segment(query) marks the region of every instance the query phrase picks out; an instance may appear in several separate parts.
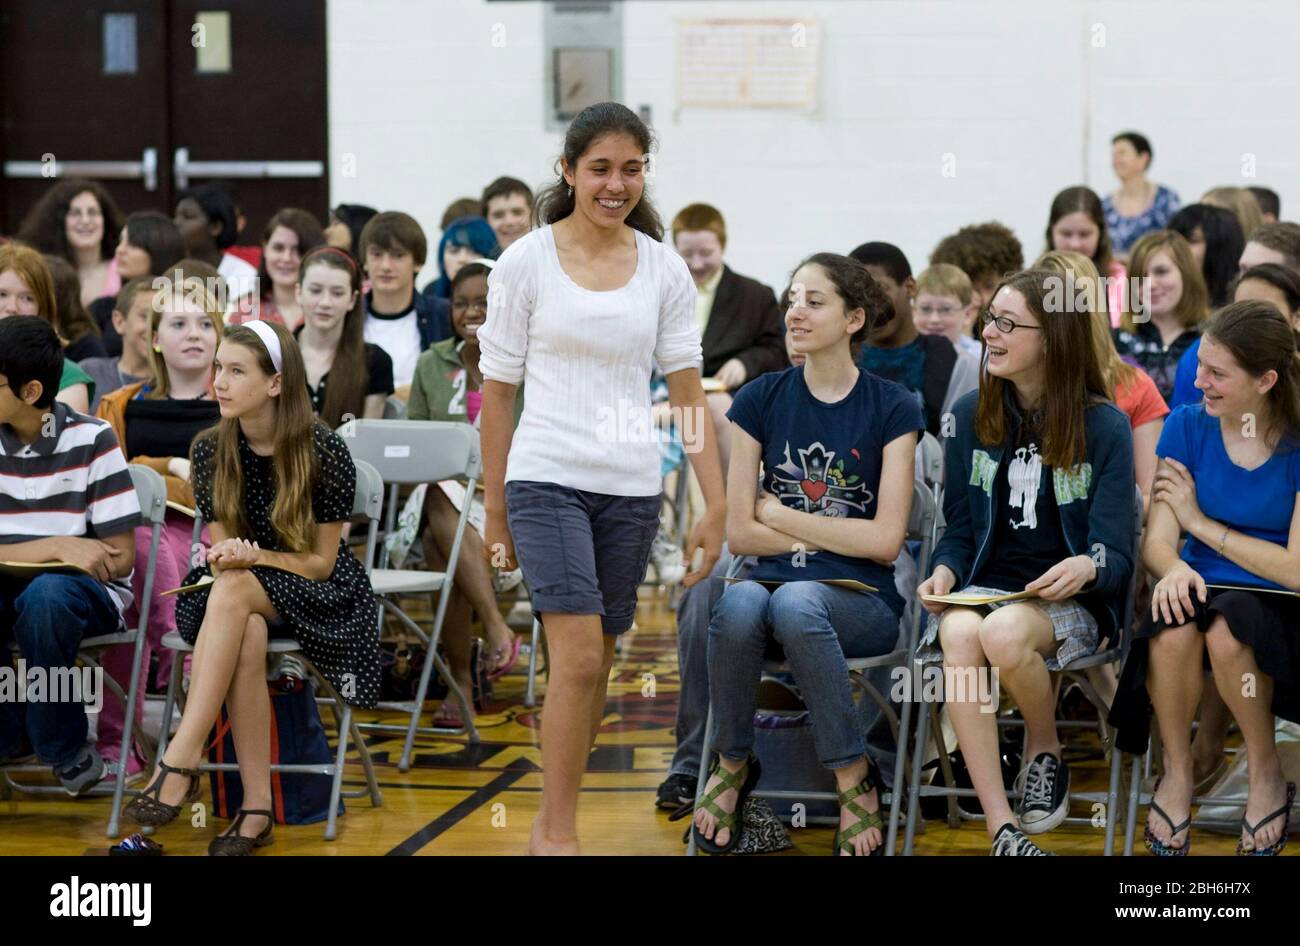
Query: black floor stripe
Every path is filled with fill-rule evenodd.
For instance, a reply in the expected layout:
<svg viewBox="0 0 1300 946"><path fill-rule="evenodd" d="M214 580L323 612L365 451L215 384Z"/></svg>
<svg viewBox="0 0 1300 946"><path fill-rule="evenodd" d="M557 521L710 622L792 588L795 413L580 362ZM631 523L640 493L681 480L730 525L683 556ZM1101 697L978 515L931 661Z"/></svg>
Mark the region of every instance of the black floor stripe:
<svg viewBox="0 0 1300 946"><path fill-rule="evenodd" d="M377 785L382 789L406 789L460 792L478 792L489 788L493 782L481 786L457 785L420 784L378 781ZM641 787L631 786L597 787L582 787L581 793L655 793L658 788L653 786ZM541 793L542 787L515 786L505 785L496 789L496 793L507 790L518 792ZM352 781L344 779L343 786L347 788L367 787L367 783L363 780Z"/></svg>
<svg viewBox="0 0 1300 946"><path fill-rule="evenodd" d="M486 784L474 790L471 795L457 804L391 850L385 856L411 856L443 833L449 830L498 794L535 769L521 767L506 770Z"/></svg>

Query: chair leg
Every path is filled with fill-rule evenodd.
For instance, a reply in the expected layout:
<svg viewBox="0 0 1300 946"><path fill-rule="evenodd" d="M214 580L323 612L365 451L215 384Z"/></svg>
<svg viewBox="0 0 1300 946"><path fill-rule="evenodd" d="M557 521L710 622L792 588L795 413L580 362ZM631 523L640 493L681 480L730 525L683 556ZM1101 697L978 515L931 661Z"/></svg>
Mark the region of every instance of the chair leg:
<svg viewBox="0 0 1300 946"><path fill-rule="evenodd" d="M364 770L371 799L372 807L382 807L383 799L376 777L371 756L363 735L358 728L355 718L350 718L349 725L352 735L353 742L356 746Z"/></svg>
<svg viewBox="0 0 1300 946"><path fill-rule="evenodd" d="M920 815L919 807L920 797L921 776L924 757L925 741L930 707L928 702L922 699L917 710L916 733L912 754L912 773L908 786L908 803L905 824L905 832L903 854L910 857L913 853L914 839Z"/></svg>
<svg viewBox="0 0 1300 946"><path fill-rule="evenodd" d="M940 713L936 712L931 717L931 729L938 753L938 760L941 773L945 780L945 785L951 788L956 788L955 775L951 765L943 733ZM947 795L948 827L955 829L961 826L962 821L959 798L955 795Z"/></svg>
<svg viewBox="0 0 1300 946"><path fill-rule="evenodd" d="M541 631L540 622L534 617L533 624L530 651L528 664L527 687L524 702L525 707L531 708L536 705L536 689L538 654L540 645Z"/></svg>
<svg viewBox="0 0 1300 946"><path fill-rule="evenodd" d="M119 835L121 814L125 783L130 761L134 748L132 739L135 707L138 699L141 682L137 657L132 679L132 684L125 700L124 719L122 736L109 820L106 834L109 839L114 839Z"/></svg>
<svg viewBox="0 0 1300 946"><path fill-rule="evenodd" d="M903 704L902 713L895 741L897 748L891 794L891 799L885 856L895 856L896 846L902 799L904 794L911 796L910 783L906 780L908 736L912 710L912 702L909 698Z"/></svg>
<svg viewBox="0 0 1300 946"><path fill-rule="evenodd" d="M339 728L336 760L333 768L331 788L324 838L327 842L335 840L337 835L337 810L339 803L349 735L351 730L351 706L344 703L342 713L344 724Z"/></svg>
<svg viewBox="0 0 1300 946"><path fill-rule="evenodd" d="M712 703L710 699L702 742L702 747L697 780L697 787L694 805L698 806L700 798L703 797L705 784L708 778L709 765L711 750L711 733L713 721ZM686 856L695 856L698 852L695 841L693 828L688 827Z"/></svg>
<svg viewBox="0 0 1300 946"><path fill-rule="evenodd" d="M1125 830L1124 856L1132 856L1135 836L1137 812L1141 788L1141 776L1143 760L1143 756L1135 755L1132 760L1130 772L1130 786L1126 813Z"/></svg>
<svg viewBox="0 0 1300 946"><path fill-rule="evenodd" d="M168 682L161 722L161 727L157 749L157 762L161 762L170 740L170 732L179 691L186 652L182 651L175 651Z"/></svg>
<svg viewBox="0 0 1300 946"><path fill-rule="evenodd" d="M1104 856L1113 856L1113 850L1115 835L1115 826L1118 815L1119 797L1119 787L1123 753L1118 746L1114 745L1112 740L1109 786L1106 807L1105 845Z"/></svg>

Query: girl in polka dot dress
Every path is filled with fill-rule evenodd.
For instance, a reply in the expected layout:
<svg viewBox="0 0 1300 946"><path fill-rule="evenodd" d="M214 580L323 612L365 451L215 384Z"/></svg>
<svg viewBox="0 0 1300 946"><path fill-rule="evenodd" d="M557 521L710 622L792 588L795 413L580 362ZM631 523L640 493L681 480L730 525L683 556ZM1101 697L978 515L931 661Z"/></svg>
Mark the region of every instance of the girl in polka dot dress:
<svg viewBox="0 0 1300 946"><path fill-rule="evenodd" d="M213 388L223 417L218 426L196 439L192 451L192 477L196 503L213 536L206 562L185 576L187 586L213 574L211 587L182 595L176 609L177 630L195 649L186 709L153 783L126 810L140 823L159 826L172 820L201 793L197 765L222 702L228 708L245 795L243 808L229 831L213 840L208 853L240 856L271 841L270 706L265 677L268 625L296 639L309 659L351 705L370 708L378 701L380 672L376 605L364 569L340 538L353 504L356 471L343 439L315 420L308 397L301 354L284 326L256 321L226 328L215 362Z"/></svg>

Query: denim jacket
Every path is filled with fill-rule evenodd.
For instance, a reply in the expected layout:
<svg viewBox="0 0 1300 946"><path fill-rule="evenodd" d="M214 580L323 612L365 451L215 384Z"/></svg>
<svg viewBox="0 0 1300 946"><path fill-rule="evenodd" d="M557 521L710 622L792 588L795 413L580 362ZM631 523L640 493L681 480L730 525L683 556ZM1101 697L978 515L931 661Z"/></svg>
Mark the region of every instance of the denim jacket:
<svg viewBox="0 0 1300 946"><path fill-rule="evenodd" d="M1097 402L1085 412L1085 461L1068 470L1047 467L1052 478L1064 537L1071 554L1089 555L1097 566L1097 577L1080 591L1080 597L1093 597L1098 609L1111 617L1111 627L1099 627L1100 636L1106 636L1122 623L1129 583L1134 569L1138 525L1134 517L1136 484L1131 429L1127 416L1111 402ZM979 442L975 432L975 411L979 392L971 392L954 405L955 431L945 444L944 509L946 529L934 552L932 570L946 564L958 578L954 590L970 584L989 558L994 531L995 490L999 468L1008 449L1006 445L987 446ZM1010 412L1013 426L1018 429L1019 415L1014 406Z"/></svg>

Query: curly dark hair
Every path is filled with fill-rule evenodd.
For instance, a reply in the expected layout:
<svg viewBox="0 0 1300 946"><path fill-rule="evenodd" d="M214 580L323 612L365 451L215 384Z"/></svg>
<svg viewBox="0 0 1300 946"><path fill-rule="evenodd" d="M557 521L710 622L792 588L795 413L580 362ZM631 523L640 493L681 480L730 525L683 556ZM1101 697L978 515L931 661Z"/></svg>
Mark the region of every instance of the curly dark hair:
<svg viewBox="0 0 1300 946"><path fill-rule="evenodd" d="M852 257L822 251L807 257L791 270L791 284L783 291L780 302L782 310L789 309L794 274L807 265L819 265L835 287L844 305L846 313L862 307L866 316L864 325L850 337L850 350L855 363L867 339L875 328L893 317L893 304L888 294L872 277L864 265Z"/></svg>
<svg viewBox="0 0 1300 946"><path fill-rule="evenodd" d="M930 266L945 263L957 266L977 285L987 282L990 277L1000 280L1007 274L1023 269L1024 260L1021 244L1009 228L995 221L962 227L958 232L942 239L930 255Z"/></svg>
<svg viewBox="0 0 1300 946"><path fill-rule="evenodd" d="M66 233L66 219L71 202L82 192L90 192L98 202L104 221L104 230L101 242L100 255L102 261L113 257L122 227L122 215L108 191L98 182L83 179L69 178L61 180L48 190L30 210L19 228L17 239L46 254L58 256L76 265L76 261L68 244Z"/></svg>

